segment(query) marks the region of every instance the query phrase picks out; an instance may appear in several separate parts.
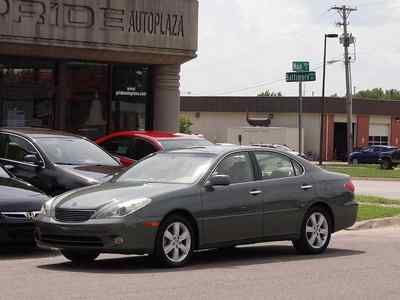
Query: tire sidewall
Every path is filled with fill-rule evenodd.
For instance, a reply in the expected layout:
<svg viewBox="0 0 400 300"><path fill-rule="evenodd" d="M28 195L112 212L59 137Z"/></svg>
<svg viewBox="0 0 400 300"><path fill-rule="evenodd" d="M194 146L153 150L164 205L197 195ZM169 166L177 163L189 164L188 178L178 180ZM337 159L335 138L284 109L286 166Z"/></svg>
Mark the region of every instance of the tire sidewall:
<svg viewBox="0 0 400 300"><path fill-rule="evenodd" d="M178 215L171 215L162 222L158 231L155 244L154 255L157 260L162 266L174 268L178 267L182 267L186 265L190 260L193 255L193 252L195 244L196 238L194 233L193 226L185 217ZM191 247L189 252L187 256L183 261L179 262L174 262L168 259L164 252L163 247L163 238L165 230L169 227L170 224L176 222L180 222L184 224L188 229L190 233L191 241Z"/></svg>
<svg viewBox="0 0 400 300"><path fill-rule="evenodd" d="M323 207L321 207L317 206L312 208L307 212L303 221L302 228L301 236L302 244L304 245L305 249L304 249L306 253L311 254L318 254L322 253L326 250L329 245L333 229L331 217L328 211ZM323 247L319 248L315 248L310 245L307 238L306 230L306 226L309 219L312 214L317 212L323 214L327 221L328 225L328 236L326 241Z"/></svg>

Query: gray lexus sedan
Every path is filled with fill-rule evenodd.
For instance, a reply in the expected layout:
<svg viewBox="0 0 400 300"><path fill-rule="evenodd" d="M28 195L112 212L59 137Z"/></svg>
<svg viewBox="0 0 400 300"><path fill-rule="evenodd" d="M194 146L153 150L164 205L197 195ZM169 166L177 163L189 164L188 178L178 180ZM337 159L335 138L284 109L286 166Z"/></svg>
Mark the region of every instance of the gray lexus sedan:
<svg viewBox="0 0 400 300"><path fill-rule="evenodd" d="M222 146L213 146L152 154L126 171L105 183L65 193L46 202L37 220L35 237L39 246L59 248L65 257L75 263L87 263L97 258L100 253L149 254L165 266L176 267L186 265L196 249L222 248L245 244L270 241L289 240L300 253L317 254L324 252L330 242L331 234L353 225L357 215L358 205L354 200L354 186L348 176L327 172L299 157L286 152L256 147Z"/></svg>

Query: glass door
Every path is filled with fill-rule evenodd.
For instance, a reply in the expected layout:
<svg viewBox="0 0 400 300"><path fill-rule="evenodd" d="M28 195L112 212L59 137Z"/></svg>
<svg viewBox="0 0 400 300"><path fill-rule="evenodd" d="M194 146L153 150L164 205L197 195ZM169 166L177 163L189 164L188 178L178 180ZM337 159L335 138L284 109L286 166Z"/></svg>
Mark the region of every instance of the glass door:
<svg viewBox="0 0 400 300"><path fill-rule="evenodd" d="M21 60L6 58L0 60L0 110L1 118L0 125L6 127L39 127L52 128L54 124L54 118L53 105L55 94L55 64L48 62L29 60Z"/></svg>

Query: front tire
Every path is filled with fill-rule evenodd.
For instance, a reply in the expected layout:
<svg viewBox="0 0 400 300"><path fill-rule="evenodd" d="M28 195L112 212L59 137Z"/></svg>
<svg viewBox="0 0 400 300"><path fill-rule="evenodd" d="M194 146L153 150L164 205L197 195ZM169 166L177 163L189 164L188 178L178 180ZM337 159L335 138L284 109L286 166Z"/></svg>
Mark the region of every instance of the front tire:
<svg viewBox="0 0 400 300"><path fill-rule="evenodd" d="M181 267L186 265L190 260L192 256L195 242L195 237L192 224L184 217L179 215L172 215L163 221L158 232L154 251L155 257L160 264L167 267Z"/></svg>
<svg viewBox="0 0 400 300"><path fill-rule="evenodd" d="M302 254L319 254L324 252L327 248L329 244L331 238L332 228L332 222L331 217L329 213L324 207L317 206L310 209L307 213L303 222L301 230L301 235L299 239L292 241L293 245L298 252Z"/></svg>
<svg viewBox="0 0 400 300"><path fill-rule="evenodd" d="M87 264L92 262L98 257L100 253L95 251L89 251L69 250L61 250L61 254L67 259L71 261L73 264L80 265Z"/></svg>

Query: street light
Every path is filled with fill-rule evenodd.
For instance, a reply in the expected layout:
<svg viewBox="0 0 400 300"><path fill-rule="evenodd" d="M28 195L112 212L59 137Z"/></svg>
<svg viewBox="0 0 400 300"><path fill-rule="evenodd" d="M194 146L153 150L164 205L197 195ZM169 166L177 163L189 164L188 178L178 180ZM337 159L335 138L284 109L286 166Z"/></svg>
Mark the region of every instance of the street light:
<svg viewBox="0 0 400 300"><path fill-rule="evenodd" d="M324 43L323 74L322 95L321 100L322 104L321 111L321 116L320 137L320 150L319 161L319 165L323 165L323 155L324 135L324 126L325 106L325 87L326 67L326 50L327 38L337 38L339 34L325 34L324 37Z"/></svg>

